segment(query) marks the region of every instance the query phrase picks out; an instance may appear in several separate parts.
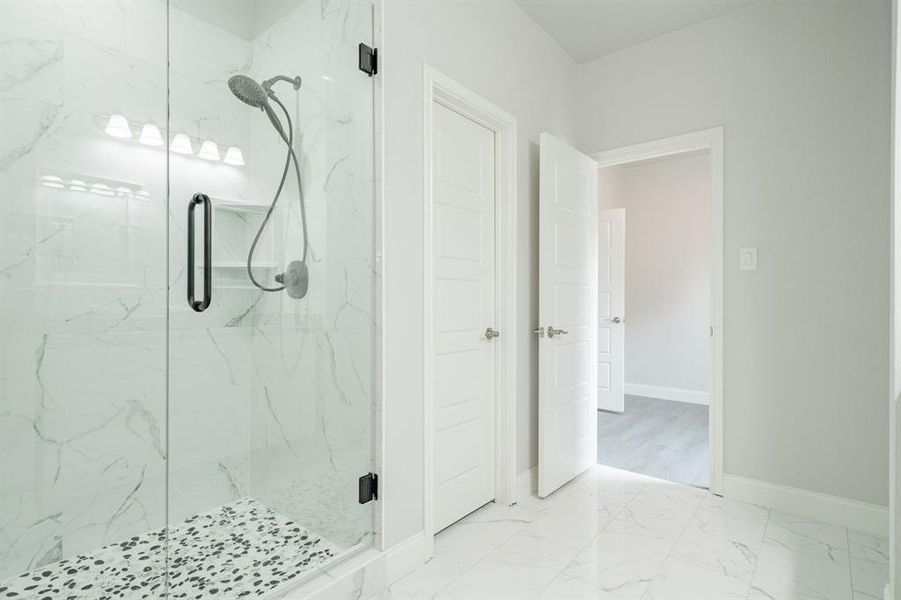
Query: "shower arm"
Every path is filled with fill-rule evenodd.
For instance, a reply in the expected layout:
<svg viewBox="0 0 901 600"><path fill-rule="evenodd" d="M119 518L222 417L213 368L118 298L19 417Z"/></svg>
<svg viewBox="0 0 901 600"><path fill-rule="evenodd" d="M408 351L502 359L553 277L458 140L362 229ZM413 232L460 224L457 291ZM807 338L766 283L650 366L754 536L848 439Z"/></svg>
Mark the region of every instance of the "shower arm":
<svg viewBox="0 0 901 600"><path fill-rule="evenodd" d="M279 81L284 81L292 84L295 90L299 90L301 86L301 79L299 75L294 78L292 78L282 75L278 75L262 82L261 86L270 97L274 98L274 94L271 89L274 84Z"/></svg>

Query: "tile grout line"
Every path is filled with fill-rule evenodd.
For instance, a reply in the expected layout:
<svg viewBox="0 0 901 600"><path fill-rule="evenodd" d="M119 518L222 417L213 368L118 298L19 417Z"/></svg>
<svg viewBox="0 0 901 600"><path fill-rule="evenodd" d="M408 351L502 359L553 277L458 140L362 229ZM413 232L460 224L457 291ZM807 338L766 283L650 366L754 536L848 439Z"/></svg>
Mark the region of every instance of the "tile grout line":
<svg viewBox="0 0 901 600"><path fill-rule="evenodd" d="M687 530L692 520L697 514L708 495L712 495L709 490L693 512L680 533L674 541L672 546L651 578L647 588L645 589L644 594L648 594L650 588L662 570L663 567L672 554L684 534Z"/></svg>
<svg viewBox="0 0 901 600"><path fill-rule="evenodd" d="M770 507L763 507L767 509L767 520L764 529L764 533L760 543L758 552L754 564L754 568L752 571L751 578L749 582L746 598L749 598L754 586L754 582L759 564L760 558L763 548L763 546L766 542L766 537L773 511Z"/></svg>
<svg viewBox="0 0 901 600"><path fill-rule="evenodd" d="M854 580L851 557L850 529L846 526L845 529L847 546L848 568L849 575L850 593L852 598L854 597L854 593L855 587Z"/></svg>
<svg viewBox="0 0 901 600"><path fill-rule="evenodd" d="M531 521L524 524L509 536L505 538L499 543L495 545L481 558L462 570L445 584L429 595L429 599L433 599L459 579L465 574L490 556L498 549L529 526L536 521ZM510 506L514 506L520 503L518 501ZM430 560L436 558L434 556Z"/></svg>
<svg viewBox="0 0 901 600"><path fill-rule="evenodd" d="M599 528L594 537L587 543L575 554L574 558L567 563L557 572L554 575L546 585L541 588L533 598L538 598L568 567L574 563L579 555L593 543L597 540L601 533L605 531L610 524L615 521L618 516L629 507L638 495L648 487L648 484L644 484L641 488L636 491L632 496L603 526Z"/></svg>

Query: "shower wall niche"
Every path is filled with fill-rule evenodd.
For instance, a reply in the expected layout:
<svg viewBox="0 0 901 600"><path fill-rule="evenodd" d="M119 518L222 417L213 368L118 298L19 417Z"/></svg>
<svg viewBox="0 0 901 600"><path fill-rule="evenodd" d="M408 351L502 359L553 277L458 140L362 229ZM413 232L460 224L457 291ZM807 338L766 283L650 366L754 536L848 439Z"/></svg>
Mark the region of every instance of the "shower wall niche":
<svg viewBox="0 0 901 600"><path fill-rule="evenodd" d="M357 68L357 44L373 45L373 4L361 1L131 2L37 0L0 3L2 46L0 172L0 587L21 585L21 573L52 573L38 585L59 585L56 572L97 556L120 566L85 574L116 588L132 572L156 598L188 591L179 575L198 566L212 573L204 585L245 589L219 572L209 550L222 540L246 544L247 554L229 565L250 568L251 560L280 554L292 563L250 597L262 597L373 542L373 503L358 503L357 479L372 470L377 338L373 80ZM280 82L273 88L291 113L308 217L310 288L302 300L255 289L246 273L247 250L274 196L287 152L264 113L238 101L229 91L226 80L237 73L260 81L279 74L303 78L299 92ZM253 261L256 278L267 284L303 251L298 189L291 173ZM188 268L202 281L203 264L187 265L187 204L197 191L212 197L213 302L202 314L190 309L185 296ZM132 538L154 558L137 564L141 551L124 552L121 543ZM189 533L191 524L204 527L203 537Z"/></svg>

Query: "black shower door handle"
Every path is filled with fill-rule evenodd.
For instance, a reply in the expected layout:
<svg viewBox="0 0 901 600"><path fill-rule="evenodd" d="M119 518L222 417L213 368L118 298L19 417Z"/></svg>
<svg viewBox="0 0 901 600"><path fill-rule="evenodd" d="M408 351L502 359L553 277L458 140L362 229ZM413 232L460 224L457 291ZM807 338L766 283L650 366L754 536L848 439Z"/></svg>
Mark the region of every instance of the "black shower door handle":
<svg viewBox="0 0 901 600"><path fill-rule="evenodd" d="M212 293L212 212L211 201L208 195L201 193L196 193L189 202L188 208L187 227L187 298L189 306L196 312L202 312L210 306ZM198 302L195 298L195 224L194 217L195 207L203 203L204 209L203 282L203 300Z"/></svg>

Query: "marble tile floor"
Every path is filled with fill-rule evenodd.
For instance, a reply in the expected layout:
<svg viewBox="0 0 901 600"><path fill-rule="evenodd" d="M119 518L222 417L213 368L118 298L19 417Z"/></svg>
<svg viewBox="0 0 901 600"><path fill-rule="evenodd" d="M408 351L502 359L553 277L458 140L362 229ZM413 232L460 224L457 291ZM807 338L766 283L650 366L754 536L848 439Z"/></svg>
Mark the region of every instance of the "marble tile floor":
<svg viewBox="0 0 901 600"><path fill-rule="evenodd" d="M722 499L704 490L599 465L543 500L532 496L511 507L489 504L436 535L434 558L375 597L379 600L517 599L563 600L590 599L678 600L879 600L888 574L888 539L753 505Z"/></svg>
<svg viewBox="0 0 901 600"><path fill-rule="evenodd" d="M0 582L0 598L52 600L173 599L209 599L260 598L289 581L319 566L339 554L341 549L253 499L245 498L189 518L168 530L163 529L152 531L105 547L91 554L72 557ZM168 574L168 593L163 582ZM166 572L167 553L169 568Z"/></svg>

